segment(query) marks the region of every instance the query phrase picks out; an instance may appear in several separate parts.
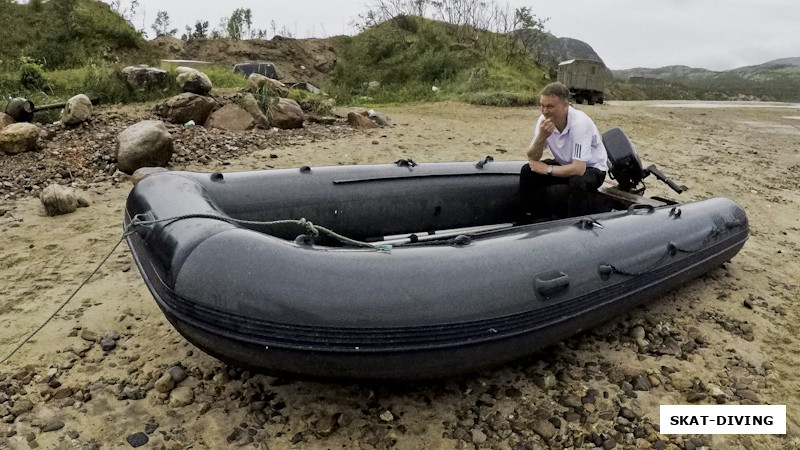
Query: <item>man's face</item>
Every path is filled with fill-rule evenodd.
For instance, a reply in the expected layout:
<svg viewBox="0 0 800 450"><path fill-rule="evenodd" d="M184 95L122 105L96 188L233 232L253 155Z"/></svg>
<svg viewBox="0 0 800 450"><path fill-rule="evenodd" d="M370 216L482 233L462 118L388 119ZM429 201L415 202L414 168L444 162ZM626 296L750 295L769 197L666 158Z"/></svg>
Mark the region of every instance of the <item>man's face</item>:
<svg viewBox="0 0 800 450"><path fill-rule="evenodd" d="M550 119L555 122L563 122L566 118L568 113L569 103L554 96L546 96L544 95L540 97L540 105L541 111L545 118Z"/></svg>

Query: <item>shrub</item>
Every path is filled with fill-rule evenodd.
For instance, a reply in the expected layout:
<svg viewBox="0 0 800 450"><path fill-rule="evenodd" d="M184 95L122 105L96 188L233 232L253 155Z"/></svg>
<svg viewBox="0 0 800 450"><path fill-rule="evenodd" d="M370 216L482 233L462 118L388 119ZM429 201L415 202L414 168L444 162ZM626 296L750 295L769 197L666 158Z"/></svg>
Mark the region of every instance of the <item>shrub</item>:
<svg viewBox="0 0 800 450"><path fill-rule="evenodd" d="M329 116L332 114L335 101L329 97L318 94L314 94L304 90L296 89L292 89L289 94L289 98L295 100L300 106L303 111L312 115L321 117L325 116Z"/></svg>
<svg viewBox="0 0 800 450"><path fill-rule="evenodd" d="M44 90L47 86L44 75L44 71L41 66L32 62L29 58L24 58L20 71L19 81L21 88L29 90Z"/></svg>

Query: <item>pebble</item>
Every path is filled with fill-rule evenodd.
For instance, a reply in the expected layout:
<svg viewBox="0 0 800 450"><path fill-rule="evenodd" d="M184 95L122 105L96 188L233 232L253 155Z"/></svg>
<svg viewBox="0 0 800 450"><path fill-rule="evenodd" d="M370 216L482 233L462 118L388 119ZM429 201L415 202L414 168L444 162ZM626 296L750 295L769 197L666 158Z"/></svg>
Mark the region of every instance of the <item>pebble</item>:
<svg viewBox="0 0 800 450"><path fill-rule="evenodd" d="M488 438L486 434L482 431L481 430L476 428L472 430L472 442L477 445L480 445L486 442Z"/></svg>
<svg viewBox="0 0 800 450"><path fill-rule="evenodd" d="M187 376L186 372L183 367L179 366L172 366L168 369L168 373L173 380L177 384L185 380Z"/></svg>
<svg viewBox="0 0 800 450"><path fill-rule="evenodd" d="M65 425L64 421L58 420L54 420L49 422L42 427L42 432L50 432L62 429Z"/></svg>
<svg viewBox="0 0 800 450"><path fill-rule="evenodd" d="M175 386L175 382L169 373L166 373L160 377L155 383L154 388L159 392L163 393L167 393L173 390Z"/></svg>
<svg viewBox="0 0 800 450"><path fill-rule="evenodd" d="M557 383L556 377L552 373L548 373L534 378L534 382L541 390L547 391L553 388Z"/></svg>
<svg viewBox="0 0 800 450"><path fill-rule="evenodd" d="M635 326L630 332L629 336L633 339L635 340L644 339L646 334L644 328L641 326Z"/></svg>
<svg viewBox="0 0 800 450"><path fill-rule="evenodd" d="M556 433L556 429L554 425L549 421L541 418L538 418L531 423L531 429L537 434L546 440L550 440Z"/></svg>
<svg viewBox="0 0 800 450"><path fill-rule="evenodd" d="M580 397L576 395L572 394L564 394L561 398L559 403L563 406L571 408L582 408L583 404Z"/></svg>
<svg viewBox="0 0 800 450"><path fill-rule="evenodd" d="M319 436L323 437L327 437L331 435L336 428L340 414L336 413L338 414L328 415L318 420L315 426L315 431Z"/></svg>
<svg viewBox="0 0 800 450"><path fill-rule="evenodd" d="M96 342L98 339L98 334L87 329L83 329L81 332L80 337L85 340L91 342Z"/></svg>
<svg viewBox="0 0 800 450"><path fill-rule="evenodd" d="M619 416L624 418L630 421L634 421L638 419L638 417L636 413L631 409L626 407L622 407L619 412Z"/></svg>
<svg viewBox="0 0 800 450"><path fill-rule="evenodd" d="M140 447L144 445L149 442L149 437L143 432L138 432L127 436L126 440L130 445L131 447L136 448Z"/></svg>
<svg viewBox="0 0 800 450"><path fill-rule="evenodd" d="M640 375L633 378L632 383L633 390L638 391L648 391L652 388L651 384L645 376Z"/></svg>
<svg viewBox="0 0 800 450"><path fill-rule="evenodd" d="M100 345L103 351L107 351L107 352L115 349L117 344L115 340L108 337L104 337L100 342Z"/></svg>
<svg viewBox="0 0 800 450"><path fill-rule="evenodd" d="M387 410L380 414L380 419L386 422L390 422L390 421L394 420L394 418L393 414L389 411Z"/></svg>
<svg viewBox="0 0 800 450"><path fill-rule="evenodd" d="M21 399L23 400L16 401L14 405L9 410L11 415L17 417L32 410L34 406L32 402L26 399Z"/></svg>
<svg viewBox="0 0 800 450"><path fill-rule="evenodd" d="M188 406L194 402L194 393L190 387L179 387L171 391L170 397L170 401L169 403L171 407L176 408Z"/></svg>

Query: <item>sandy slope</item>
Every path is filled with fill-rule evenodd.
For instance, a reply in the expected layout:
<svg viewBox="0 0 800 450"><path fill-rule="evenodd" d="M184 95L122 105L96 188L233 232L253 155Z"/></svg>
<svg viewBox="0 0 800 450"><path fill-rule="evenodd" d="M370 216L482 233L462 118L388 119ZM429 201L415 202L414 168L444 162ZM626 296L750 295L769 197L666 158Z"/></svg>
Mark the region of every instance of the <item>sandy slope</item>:
<svg viewBox="0 0 800 450"><path fill-rule="evenodd" d="M798 448L800 393L800 311L796 306L800 268L800 127L799 108L688 108L621 102L600 106L582 106L603 130L620 125L635 143L645 164L653 163L689 189L679 198L686 201L726 195L743 206L750 217L751 239L731 262L611 323L572 338L526 360L481 373L448 380L410 385L361 385L282 379L231 369L194 348L172 329L153 301L123 244L61 313L0 369L0 442L14 448L95 446L130 449L125 437L147 430L148 448L219 448L236 445L265 448L519 448L605 446L688 448ZM56 310L120 239L122 212L129 185L100 182L85 186L92 205L67 216L47 218L37 198L0 201L0 280L0 357L4 357ZM263 146L222 166L214 160L176 165L174 169L234 171L273 167L391 162L402 157L425 161L476 160L487 155L510 160L521 160L538 113L532 109L484 108L452 103L383 108L398 126L332 139L312 139L277 148ZM766 403L787 405L787 436L661 436L656 432L660 404ZM172 389L161 375L175 365L188 377ZM98 341L111 331L119 335L115 348L104 353ZM648 194L676 197L666 186L652 180ZM646 341L633 339L641 325ZM112 152L113 143L104 143L103 152Z"/></svg>

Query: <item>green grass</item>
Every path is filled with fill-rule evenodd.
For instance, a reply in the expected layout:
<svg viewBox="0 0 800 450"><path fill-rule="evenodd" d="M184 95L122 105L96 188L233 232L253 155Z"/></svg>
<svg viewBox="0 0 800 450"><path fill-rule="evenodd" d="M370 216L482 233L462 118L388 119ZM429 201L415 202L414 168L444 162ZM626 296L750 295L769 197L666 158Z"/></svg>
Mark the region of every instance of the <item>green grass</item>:
<svg viewBox="0 0 800 450"><path fill-rule="evenodd" d="M329 91L339 104L365 103L382 104L453 100L478 104L502 106L525 106L537 103L539 90L550 81L546 70L537 65L529 54L519 51L518 43L506 36L406 15L401 23L389 21L366 30L359 35L342 39L338 49L339 57ZM381 87L373 93L365 86L372 81L378 81Z"/></svg>
<svg viewBox="0 0 800 450"><path fill-rule="evenodd" d="M245 88L247 79L241 74L235 73L229 68L218 66L211 66L211 67L200 70L208 76L214 88Z"/></svg>

